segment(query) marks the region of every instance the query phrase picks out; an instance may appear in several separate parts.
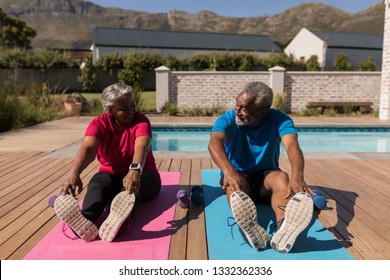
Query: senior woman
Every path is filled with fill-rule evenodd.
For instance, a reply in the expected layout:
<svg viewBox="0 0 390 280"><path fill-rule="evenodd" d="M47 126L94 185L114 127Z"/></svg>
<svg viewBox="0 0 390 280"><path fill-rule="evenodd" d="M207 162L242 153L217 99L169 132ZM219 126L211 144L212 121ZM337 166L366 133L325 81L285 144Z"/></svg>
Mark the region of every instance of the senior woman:
<svg viewBox="0 0 390 280"><path fill-rule="evenodd" d="M104 110L103 114L93 119L86 129L81 146L75 158L65 183L62 188L62 195L57 198L54 205L56 213L79 237L88 242L94 240L98 234L103 241L110 242L114 239L122 225L134 212L140 202L153 199L159 194L161 187L161 181L151 148L152 131L150 122L146 116L137 110L132 88L124 84L116 83L105 88L103 92L101 102ZM90 180L81 211L74 197L82 191L83 185L79 174L94 160L96 156L100 164L99 170ZM98 230L95 223L102 214L111 201L110 213Z"/></svg>

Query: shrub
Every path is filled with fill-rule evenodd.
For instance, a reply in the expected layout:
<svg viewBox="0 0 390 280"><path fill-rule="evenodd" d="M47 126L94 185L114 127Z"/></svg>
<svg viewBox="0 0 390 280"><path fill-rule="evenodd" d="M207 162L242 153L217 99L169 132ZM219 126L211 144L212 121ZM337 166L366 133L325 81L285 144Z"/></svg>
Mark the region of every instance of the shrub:
<svg viewBox="0 0 390 280"><path fill-rule="evenodd" d="M220 105L216 105L211 108L206 108L204 111L204 115L209 116L217 116L221 115L226 112L226 108Z"/></svg>
<svg viewBox="0 0 390 280"><path fill-rule="evenodd" d="M199 107L194 107L196 108L188 109L184 110L184 114L192 117L199 116L203 116L204 112L203 114L203 109Z"/></svg>
<svg viewBox="0 0 390 280"><path fill-rule="evenodd" d="M241 60L238 55L237 55L233 53L226 52L222 53L217 53L212 55L213 59L213 68L218 71L235 71L239 70L240 66L240 60ZM210 69L210 70L214 70L214 69Z"/></svg>
<svg viewBox="0 0 390 280"><path fill-rule="evenodd" d="M17 94L9 94L4 86L0 91L0 132L8 131L18 126L19 117L24 111L24 109Z"/></svg>
<svg viewBox="0 0 390 280"><path fill-rule="evenodd" d="M20 116L19 123L19 127L24 127L50 121L61 117L59 113L62 107L49 107L30 106L26 105L25 107L27 108L24 113Z"/></svg>
<svg viewBox="0 0 390 280"><path fill-rule="evenodd" d="M32 68L34 67L33 58L33 53L24 49L15 48L11 49L1 49L0 47L0 68L6 69L27 68Z"/></svg>
<svg viewBox="0 0 390 280"><path fill-rule="evenodd" d="M101 104L100 100L94 99L93 99L89 101L89 106L83 106L82 109L82 115L91 116L96 116L102 114L103 112L102 104Z"/></svg>
<svg viewBox="0 0 390 280"><path fill-rule="evenodd" d="M286 112L287 110L286 106L287 102L287 99L285 94L283 93L277 93L274 97L274 98L273 102L272 107L283 112Z"/></svg>
<svg viewBox="0 0 390 280"><path fill-rule="evenodd" d="M129 55L125 57L123 67L124 65L124 68L119 70L118 74L118 78L119 82L139 88L140 86L140 82L142 75L142 64L137 60L135 56L131 55Z"/></svg>
<svg viewBox="0 0 390 280"><path fill-rule="evenodd" d="M34 83L26 90L28 103L33 105L37 107L41 106L44 107L53 107L55 101L54 94L58 94L58 92L56 92L56 89L52 89L45 83L41 85L37 84L38 83Z"/></svg>
<svg viewBox="0 0 390 280"><path fill-rule="evenodd" d="M154 71L154 69L162 65L164 61L162 56L157 53L148 52L144 53L130 53L124 57L123 68L118 71L118 78L119 82L132 86L132 87L141 89L141 83L142 79L146 76L147 72Z"/></svg>
<svg viewBox="0 0 390 280"><path fill-rule="evenodd" d="M51 69L74 68L78 68L81 61L71 56L70 52L60 52L52 50L42 50L34 52L24 49L14 48L12 49L1 49L0 54L0 68L6 68L10 69L15 68L40 69L44 70Z"/></svg>
<svg viewBox="0 0 390 280"><path fill-rule="evenodd" d="M240 61L239 66L239 71L251 71L255 69L257 62L256 56L255 55L247 54L241 54L243 55L239 55L238 57Z"/></svg>
<svg viewBox="0 0 390 280"><path fill-rule="evenodd" d="M351 70L351 65L350 61L348 57L345 53L338 53L335 58L334 64L336 72L337 71L347 71Z"/></svg>
<svg viewBox="0 0 390 280"><path fill-rule="evenodd" d="M323 114L329 117L334 117L334 116L338 115L338 113L336 109L334 108L328 108L324 109L324 110Z"/></svg>
<svg viewBox="0 0 390 280"><path fill-rule="evenodd" d="M264 64L269 68L276 67L274 66L279 66L287 69L288 70L294 69L298 69L302 70L305 69L305 65L295 60L293 56L291 55L287 55L283 53L271 53L268 57L264 59Z"/></svg>
<svg viewBox="0 0 390 280"><path fill-rule="evenodd" d="M171 103L167 102L168 103L165 103L161 109L162 114L170 116L177 116L179 114L179 110L176 104Z"/></svg>
<svg viewBox="0 0 390 280"><path fill-rule="evenodd" d="M320 69L320 65L318 61L318 56L316 55L311 55L309 59L306 61L306 65L307 71L319 71Z"/></svg>
<svg viewBox="0 0 390 280"><path fill-rule="evenodd" d="M303 109L299 115L304 116L313 116L318 114L317 108L313 107L308 107L304 109L304 111Z"/></svg>
<svg viewBox="0 0 390 280"><path fill-rule="evenodd" d="M43 87L34 84L28 92L26 96L22 96L22 91L14 87L6 86L1 87L0 92L0 132L8 131L13 129L20 128L52 120L61 117L62 102L60 100L54 99L52 95L43 97L43 94L51 94L47 87ZM44 89L48 92L43 93ZM42 90L38 89L42 88Z"/></svg>
<svg viewBox="0 0 390 280"><path fill-rule="evenodd" d="M170 69L172 71L178 71L182 70L182 64L181 60L177 57L170 53L166 56L164 63L164 65Z"/></svg>
<svg viewBox="0 0 390 280"><path fill-rule="evenodd" d="M80 64L80 60L75 58L68 52L61 52L52 50L48 50L44 49L46 50L41 50L34 53L32 57L33 61L33 68L42 69L42 70L53 69L74 68L78 68Z"/></svg>
<svg viewBox="0 0 390 280"><path fill-rule="evenodd" d="M375 71L376 69L376 65L374 60L372 56L370 57L369 57L360 61L358 68L359 71Z"/></svg>
<svg viewBox="0 0 390 280"><path fill-rule="evenodd" d="M137 62L142 65L142 69L145 71L154 71L154 69L160 66L164 63L164 60L162 56L157 52L143 52L139 53L137 52L132 54L132 55Z"/></svg>
<svg viewBox="0 0 390 280"><path fill-rule="evenodd" d="M115 69L119 69L123 68L124 60L124 56L117 53L113 53L115 54L106 54L104 55L100 58L99 59L96 64L96 67L104 70L109 73L110 76L113 76L113 70Z"/></svg>
<svg viewBox="0 0 390 280"><path fill-rule="evenodd" d="M141 97L142 93L139 88L140 87L136 86L134 87L133 88L134 98L136 105L139 110L143 111L143 103L144 103L142 98Z"/></svg>
<svg viewBox="0 0 390 280"><path fill-rule="evenodd" d="M81 84L84 91L88 91L90 92L95 91L97 82L96 66L93 64L92 59L90 56L89 58L87 58L82 67L80 76L78 76L78 80Z"/></svg>
<svg viewBox="0 0 390 280"><path fill-rule="evenodd" d="M203 53L199 54L192 55L189 59L189 65L191 69L191 70L200 71L211 69L213 68L213 62L209 54Z"/></svg>

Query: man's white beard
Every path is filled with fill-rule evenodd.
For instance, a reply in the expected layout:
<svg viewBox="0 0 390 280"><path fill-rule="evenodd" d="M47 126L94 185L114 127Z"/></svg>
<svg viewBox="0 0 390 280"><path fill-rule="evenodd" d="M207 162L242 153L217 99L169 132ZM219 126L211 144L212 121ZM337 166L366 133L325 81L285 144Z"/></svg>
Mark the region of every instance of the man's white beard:
<svg viewBox="0 0 390 280"><path fill-rule="evenodd" d="M254 117L252 116L247 117L249 118L243 118L241 119L237 116L236 115L235 121L238 126L247 126L253 123L254 119Z"/></svg>

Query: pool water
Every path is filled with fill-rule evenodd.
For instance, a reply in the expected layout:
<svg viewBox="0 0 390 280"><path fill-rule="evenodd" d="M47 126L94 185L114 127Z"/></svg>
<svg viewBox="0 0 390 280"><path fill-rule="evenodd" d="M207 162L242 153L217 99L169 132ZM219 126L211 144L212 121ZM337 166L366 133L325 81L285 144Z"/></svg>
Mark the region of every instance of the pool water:
<svg viewBox="0 0 390 280"><path fill-rule="evenodd" d="M305 128L298 131L300 145L303 152L390 152L390 128L378 129L328 129L324 128L318 129L311 129ZM183 152L188 151L192 151L207 152L207 147L210 135L210 129L182 129L178 130L160 129L153 129L153 136L152 147L154 151L179 151ZM284 151L283 144L280 150Z"/></svg>

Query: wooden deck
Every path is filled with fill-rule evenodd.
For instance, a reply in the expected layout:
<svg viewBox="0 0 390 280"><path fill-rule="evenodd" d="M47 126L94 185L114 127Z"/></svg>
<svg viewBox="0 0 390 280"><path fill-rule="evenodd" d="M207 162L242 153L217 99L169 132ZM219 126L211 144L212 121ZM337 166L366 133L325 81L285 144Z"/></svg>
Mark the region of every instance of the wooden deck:
<svg viewBox="0 0 390 280"><path fill-rule="evenodd" d="M77 147L90 118L73 117L35 126L25 129L0 134L0 259L22 259L59 221L52 208L48 207L47 201L50 196L58 193L72 162ZM328 200L329 209L319 212L319 219L330 230L355 258L371 260L390 259L390 219L386 212L390 209L390 153L343 153L339 154L305 153L306 163L305 177L309 184L320 187ZM203 207L191 205L189 209L177 208L175 214L176 230L172 237L169 259L206 260L208 256ZM217 168L206 153L179 153L161 152L155 154L159 171L181 171L181 189L201 184L201 169ZM338 125L347 123L353 125L390 126L390 122L378 122L375 118L361 118L352 119L348 118L296 118L296 124L324 125L329 124ZM215 118L178 118L150 117L153 125L179 124L184 125L210 125ZM98 164L94 162L82 174L83 181L87 183L90 177L96 172ZM282 168L289 172L289 163L283 155L280 162Z"/></svg>

